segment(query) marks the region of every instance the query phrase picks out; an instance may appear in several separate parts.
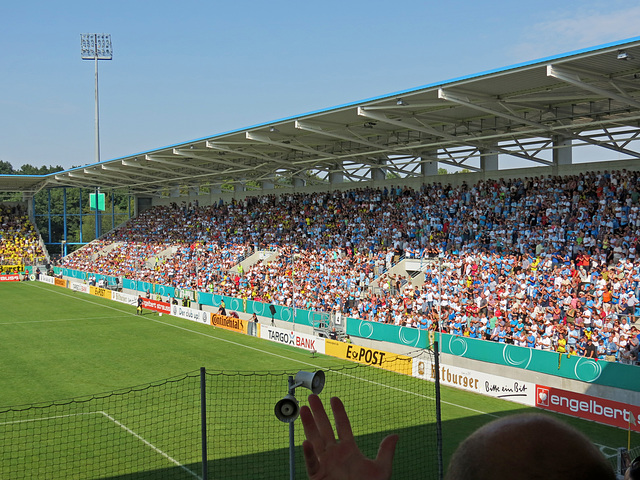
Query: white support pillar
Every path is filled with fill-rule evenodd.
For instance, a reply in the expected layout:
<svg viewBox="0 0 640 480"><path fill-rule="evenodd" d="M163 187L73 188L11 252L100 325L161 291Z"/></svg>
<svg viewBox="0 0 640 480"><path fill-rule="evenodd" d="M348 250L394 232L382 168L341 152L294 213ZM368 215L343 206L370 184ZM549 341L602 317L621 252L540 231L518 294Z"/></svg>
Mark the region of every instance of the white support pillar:
<svg viewBox="0 0 640 480"><path fill-rule="evenodd" d="M266 179L261 181L261 185L263 190L272 190L275 188L275 184L272 178L270 179Z"/></svg>
<svg viewBox="0 0 640 480"><path fill-rule="evenodd" d="M480 167L483 172L493 172L498 171L499 167L498 158L498 152L490 148L486 149L480 149L481 156L480 161Z"/></svg>
<svg viewBox="0 0 640 480"><path fill-rule="evenodd" d="M22 196L22 202L27 204L27 214L29 219L35 224L35 212L34 207L33 196L25 193L23 193Z"/></svg>
<svg viewBox="0 0 640 480"><path fill-rule="evenodd" d="M306 184L305 179L302 177L297 175L292 177L292 184L294 188L300 188L305 186Z"/></svg>
<svg viewBox="0 0 640 480"><path fill-rule="evenodd" d="M553 136L553 159L554 167L560 165L572 165L572 140L561 136Z"/></svg>
<svg viewBox="0 0 640 480"><path fill-rule="evenodd" d="M380 166L381 167L376 167L372 166L371 169L371 180L376 181L382 181L386 179L386 170L384 167L386 164L386 159L381 159L377 162Z"/></svg>
<svg viewBox="0 0 640 480"><path fill-rule="evenodd" d="M342 166L342 162L338 162L334 167L335 171L330 173L329 176L329 180L332 185L342 184L344 180L343 171L341 170Z"/></svg>
<svg viewBox="0 0 640 480"><path fill-rule="evenodd" d="M436 176L438 175L438 156L437 151L426 151L421 153L421 173L423 177Z"/></svg>

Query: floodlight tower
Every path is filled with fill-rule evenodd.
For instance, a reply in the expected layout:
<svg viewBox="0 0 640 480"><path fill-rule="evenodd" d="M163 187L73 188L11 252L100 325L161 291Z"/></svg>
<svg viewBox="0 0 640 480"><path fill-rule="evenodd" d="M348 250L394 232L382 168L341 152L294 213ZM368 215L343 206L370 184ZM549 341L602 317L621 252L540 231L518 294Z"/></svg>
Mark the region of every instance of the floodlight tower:
<svg viewBox="0 0 640 480"><path fill-rule="evenodd" d="M98 60L112 60L112 47L110 34L81 34L81 56L83 60L94 60L95 66L95 163L100 163L99 117L98 71ZM95 195L96 201L95 232L95 238L98 239L100 235L100 226L98 202L99 187L96 187Z"/></svg>
<svg viewBox="0 0 640 480"><path fill-rule="evenodd" d="M99 121L99 106L98 83L98 60L112 60L112 46L110 34L81 34L81 56L83 60L94 60L95 66L95 162L100 163Z"/></svg>

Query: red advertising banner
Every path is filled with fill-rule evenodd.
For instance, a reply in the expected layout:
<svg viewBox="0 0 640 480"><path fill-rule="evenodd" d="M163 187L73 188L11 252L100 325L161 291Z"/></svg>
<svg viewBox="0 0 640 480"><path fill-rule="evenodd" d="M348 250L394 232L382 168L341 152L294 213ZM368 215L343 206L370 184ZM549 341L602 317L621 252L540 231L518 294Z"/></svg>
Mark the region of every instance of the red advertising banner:
<svg viewBox="0 0 640 480"><path fill-rule="evenodd" d="M17 274L3 274L1 275L0 276L0 282L19 281L20 281L20 276Z"/></svg>
<svg viewBox="0 0 640 480"><path fill-rule="evenodd" d="M170 303L158 301L153 299L143 298L143 303L142 308L149 309L157 312L166 314L170 314L171 310L171 306Z"/></svg>
<svg viewBox="0 0 640 480"><path fill-rule="evenodd" d="M544 386L536 385L536 406L540 408L609 425L626 429L630 427L632 431L640 432L640 406L635 406L615 401L594 397L584 394Z"/></svg>

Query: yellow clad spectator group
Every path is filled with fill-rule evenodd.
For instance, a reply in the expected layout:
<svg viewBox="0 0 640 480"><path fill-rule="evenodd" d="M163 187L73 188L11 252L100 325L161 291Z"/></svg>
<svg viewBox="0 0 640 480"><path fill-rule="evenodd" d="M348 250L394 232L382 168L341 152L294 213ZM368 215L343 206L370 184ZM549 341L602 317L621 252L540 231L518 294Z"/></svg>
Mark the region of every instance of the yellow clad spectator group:
<svg viewBox="0 0 640 480"><path fill-rule="evenodd" d="M0 265L19 265L32 264L45 257L43 249L39 241L39 237L35 228L29 220L27 215L18 207L13 207L5 205L0 205Z"/></svg>

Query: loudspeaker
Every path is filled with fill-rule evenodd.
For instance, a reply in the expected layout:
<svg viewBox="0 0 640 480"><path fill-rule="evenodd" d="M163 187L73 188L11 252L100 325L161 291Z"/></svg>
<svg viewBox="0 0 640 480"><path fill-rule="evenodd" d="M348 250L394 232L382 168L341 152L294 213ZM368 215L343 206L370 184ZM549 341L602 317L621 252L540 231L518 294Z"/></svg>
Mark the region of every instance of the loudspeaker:
<svg viewBox="0 0 640 480"><path fill-rule="evenodd" d="M304 387L312 391L313 394L319 394L323 389L325 382L325 376L324 371L320 370L314 373L303 371L298 372L295 377L295 384L300 384Z"/></svg>
<svg viewBox="0 0 640 480"><path fill-rule="evenodd" d="M269 308L272 315L275 315L276 311L276 309L274 305L270 305Z"/></svg>
<svg viewBox="0 0 640 480"><path fill-rule="evenodd" d="M275 416L281 421L285 423L291 423L295 421L299 415L300 408L298 402L294 396L288 394L284 398L277 402L274 409Z"/></svg>

